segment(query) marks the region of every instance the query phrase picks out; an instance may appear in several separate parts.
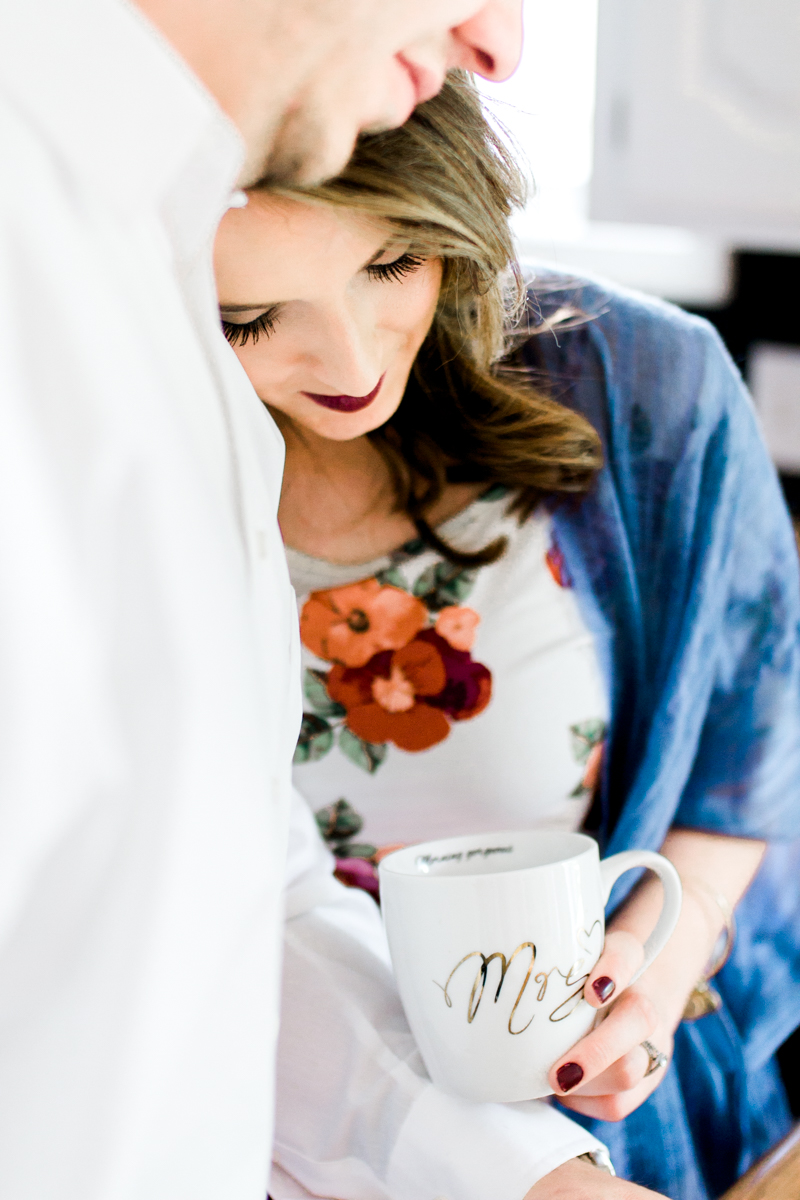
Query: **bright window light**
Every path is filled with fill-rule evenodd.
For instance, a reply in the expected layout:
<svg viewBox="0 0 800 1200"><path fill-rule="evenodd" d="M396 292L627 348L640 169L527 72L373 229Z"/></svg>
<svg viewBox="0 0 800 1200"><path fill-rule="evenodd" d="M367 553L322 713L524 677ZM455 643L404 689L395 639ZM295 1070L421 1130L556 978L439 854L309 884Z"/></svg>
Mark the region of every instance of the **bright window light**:
<svg viewBox="0 0 800 1200"><path fill-rule="evenodd" d="M710 237L670 227L589 221L589 188L592 172L598 16L598 0L525 0L525 44L521 64L512 79L500 85L477 81L491 113L507 128L536 186L527 209L513 220L521 260L552 263L567 271L601 275L629 286L689 304L723 304L731 287L731 259L727 246Z"/></svg>
<svg viewBox="0 0 800 1200"><path fill-rule="evenodd" d="M527 161L536 186L529 213L536 223L552 229L567 229L585 220L592 163L592 134L594 107L598 0L525 0L525 42L521 64L512 79L499 85L479 80L480 91L489 101L489 109L508 130Z"/></svg>

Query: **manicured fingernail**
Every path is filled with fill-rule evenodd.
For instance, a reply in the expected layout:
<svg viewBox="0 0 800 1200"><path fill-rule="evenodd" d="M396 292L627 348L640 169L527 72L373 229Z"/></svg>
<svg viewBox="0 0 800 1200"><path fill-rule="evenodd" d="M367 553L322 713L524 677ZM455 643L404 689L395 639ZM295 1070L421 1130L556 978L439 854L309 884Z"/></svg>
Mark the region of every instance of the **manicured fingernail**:
<svg viewBox="0 0 800 1200"><path fill-rule="evenodd" d="M563 1092L567 1092L579 1084L583 1077L584 1073L582 1068L578 1063L571 1062L561 1066L557 1073L557 1081L559 1086Z"/></svg>
<svg viewBox="0 0 800 1200"><path fill-rule="evenodd" d="M592 985L593 990L600 1002L605 1002L613 993L615 989L615 983L610 977L604 976L595 980Z"/></svg>

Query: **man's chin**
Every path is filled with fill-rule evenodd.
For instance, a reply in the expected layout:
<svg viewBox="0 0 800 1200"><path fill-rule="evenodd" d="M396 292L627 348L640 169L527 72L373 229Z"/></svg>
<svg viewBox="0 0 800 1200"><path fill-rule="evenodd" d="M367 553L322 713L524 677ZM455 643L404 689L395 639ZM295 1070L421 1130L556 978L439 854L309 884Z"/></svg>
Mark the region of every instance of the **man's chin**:
<svg viewBox="0 0 800 1200"><path fill-rule="evenodd" d="M343 124L342 128L332 130L327 122L309 120L308 116L297 112L287 115L279 128L255 186L312 186L338 175L346 164L355 145L356 131Z"/></svg>
<svg viewBox="0 0 800 1200"><path fill-rule="evenodd" d="M359 129L345 120L336 128L331 128L329 121L310 119L307 113L298 110L285 116L275 136L263 167L253 181L247 180L240 186L313 186L338 175L346 165L352 153L358 133L379 133L402 124L410 116L410 111L375 118Z"/></svg>

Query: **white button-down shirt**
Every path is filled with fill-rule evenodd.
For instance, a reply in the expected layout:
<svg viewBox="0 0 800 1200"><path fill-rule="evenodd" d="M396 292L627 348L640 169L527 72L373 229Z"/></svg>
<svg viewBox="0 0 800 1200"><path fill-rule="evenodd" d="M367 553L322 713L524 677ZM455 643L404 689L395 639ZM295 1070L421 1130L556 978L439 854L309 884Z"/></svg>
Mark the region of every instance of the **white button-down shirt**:
<svg viewBox="0 0 800 1200"><path fill-rule="evenodd" d="M220 333L210 261L212 234L228 200L243 155L239 136L205 92L135 11L115 0L2 0L0 7L0 842L0 1195L5 1200L179 1200L262 1200L267 1186L290 760L300 712L292 649L296 619L275 518L283 458L282 442Z"/></svg>
<svg viewBox="0 0 800 1200"><path fill-rule="evenodd" d="M219 332L210 245L243 157L239 136L173 52L124 0L0 0L0 953L0 1196L5 1200L264 1200L269 1170L283 879L290 800L289 769L299 718L295 613L276 522L283 453L279 435ZM307 811L296 805L278 1100L276 1198L288 1187L341 1198L517 1200L544 1171L598 1143L548 1106L473 1106L439 1094L424 1077L399 1009L375 907L336 885Z"/></svg>

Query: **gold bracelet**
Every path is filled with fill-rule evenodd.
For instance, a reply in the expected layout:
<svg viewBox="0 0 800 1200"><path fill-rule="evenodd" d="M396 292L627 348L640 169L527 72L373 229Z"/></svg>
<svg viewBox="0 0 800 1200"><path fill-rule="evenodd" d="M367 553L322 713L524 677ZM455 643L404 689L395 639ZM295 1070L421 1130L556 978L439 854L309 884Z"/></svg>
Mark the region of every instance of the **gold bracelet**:
<svg viewBox="0 0 800 1200"><path fill-rule="evenodd" d="M726 963L732 950L736 934L736 926L734 912L728 900L722 893L716 892L702 880L690 877L682 880L685 888L687 884L697 887L714 901L722 913L725 921L725 925L714 946L724 937L724 941L721 947L712 957L701 978L687 999L683 1014L683 1020L693 1021L719 1010L722 1005L722 999L719 993L709 982Z"/></svg>

